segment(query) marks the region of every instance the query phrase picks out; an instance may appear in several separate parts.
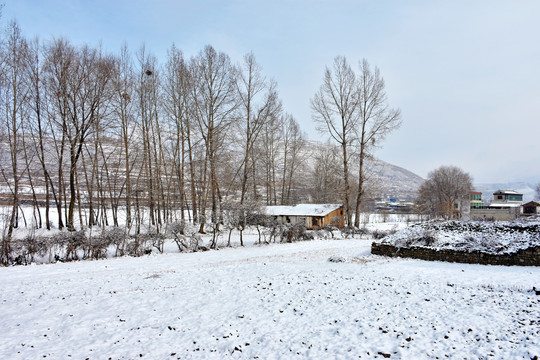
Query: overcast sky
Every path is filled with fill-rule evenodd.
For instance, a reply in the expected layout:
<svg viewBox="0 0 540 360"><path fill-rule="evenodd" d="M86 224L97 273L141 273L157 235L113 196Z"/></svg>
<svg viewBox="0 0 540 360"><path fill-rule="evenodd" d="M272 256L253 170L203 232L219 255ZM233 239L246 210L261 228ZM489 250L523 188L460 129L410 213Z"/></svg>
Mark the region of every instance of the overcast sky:
<svg viewBox="0 0 540 360"><path fill-rule="evenodd" d="M331 65L334 57L342 54L354 67L363 58L379 68L385 80L389 104L402 110L402 127L390 135L376 155L381 159L426 177L428 172L442 165L456 165L471 174L475 183L498 183L523 180L540 183L540 1L436 1L432 0L390 1L355 1L327 0L291 1L219 0L213 1L143 0L0 0L5 3L2 16L2 25L15 18L27 37L39 36L43 42L62 35L76 44L102 45L108 51L117 53L125 41L134 53L143 43L164 63L167 50L173 43L189 57L195 55L207 44L226 53L237 63L245 53L253 51L266 76L276 79L285 109L297 119L310 139L323 139L316 131L311 118L310 100L322 82L324 68Z"/></svg>

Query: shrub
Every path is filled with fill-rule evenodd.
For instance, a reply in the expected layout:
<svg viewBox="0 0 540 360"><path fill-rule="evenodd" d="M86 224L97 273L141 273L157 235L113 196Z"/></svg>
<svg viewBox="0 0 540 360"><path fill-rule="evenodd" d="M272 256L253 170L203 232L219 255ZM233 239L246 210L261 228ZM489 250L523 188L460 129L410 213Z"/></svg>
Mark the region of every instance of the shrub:
<svg viewBox="0 0 540 360"><path fill-rule="evenodd" d="M201 235L197 233L196 229L192 228L191 229L187 226L185 222L181 221L182 222L176 222L169 225L168 230L173 239L177 245L180 252L194 252L198 251L201 243L202 239Z"/></svg>
<svg viewBox="0 0 540 360"><path fill-rule="evenodd" d="M126 240L127 235L123 229L118 227L111 227L113 228L106 229L102 232L101 237L101 243L107 246L114 245L116 248L116 256L122 256L125 254Z"/></svg>
<svg viewBox="0 0 540 360"><path fill-rule="evenodd" d="M281 235L281 243L285 242L289 243L300 240L306 240L306 230L305 226L298 224L294 225L290 225L285 228Z"/></svg>
<svg viewBox="0 0 540 360"><path fill-rule="evenodd" d="M398 231L395 229L387 230L385 231L377 229L374 229L371 234L374 239L379 240L389 235L392 235L396 233Z"/></svg>
<svg viewBox="0 0 540 360"><path fill-rule="evenodd" d="M78 260L79 258L77 251L83 247L86 244L87 240L84 230L79 231L70 232L68 231L63 231L56 234L52 238L52 245L56 245L61 249L65 251L64 261ZM60 260L62 259L58 254L54 257Z"/></svg>

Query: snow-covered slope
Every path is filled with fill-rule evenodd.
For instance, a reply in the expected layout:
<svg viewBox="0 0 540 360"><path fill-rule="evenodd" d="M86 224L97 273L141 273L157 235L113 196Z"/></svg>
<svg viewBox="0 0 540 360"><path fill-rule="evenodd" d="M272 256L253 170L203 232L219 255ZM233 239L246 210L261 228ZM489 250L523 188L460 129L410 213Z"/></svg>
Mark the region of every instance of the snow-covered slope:
<svg viewBox="0 0 540 360"><path fill-rule="evenodd" d="M368 182L374 187L379 189L380 196L391 197L396 197L405 200L412 200L416 198L418 190L424 180L424 179L410 171L395 165L377 159L370 162L369 167L371 175L368 178Z"/></svg>

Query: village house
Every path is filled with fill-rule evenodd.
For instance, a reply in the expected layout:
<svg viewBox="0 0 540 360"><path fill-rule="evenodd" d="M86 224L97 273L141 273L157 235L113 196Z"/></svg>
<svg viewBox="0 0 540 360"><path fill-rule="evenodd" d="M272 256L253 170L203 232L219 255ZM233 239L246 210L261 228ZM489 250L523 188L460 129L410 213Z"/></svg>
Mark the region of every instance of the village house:
<svg viewBox="0 0 540 360"><path fill-rule="evenodd" d="M493 199L489 206L478 207L474 207L471 200L471 207L470 218L475 219L492 219L502 221L510 221L515 219L520 216L523 200L523 195L513 190L499 190L493 193ZM477 201L482 199L478 197L478 193L473 193L473 199L477 200Z"/></svg>
<svg viewBox="0 0 540 360"><path fill-rule="evenodd" d="M482 208L484 207L484 203L482 199L482 192L474 191L472 192L471 193L471 198L470 205L471 209L477 209Z"/></svg>
<svg viewBox="0 0 540 360"><path fill-rule="evenodd" d="M540 213L540 203L535 201L531 201L523 205L522 210L523 208L523 215L528 216L535 215L539 215Z"/></svg>
<svg viewBox="0 0 540 360"><path fill-rule="evenodd" d="M321 229L329 225L332 225L338 227L343 227L345 223L344 218L344 212L343 205L339 204L300 204L293 206L266 206L266 214L273 217L282 224L301 225L306 226L306 229L311 230Z"/></svg>

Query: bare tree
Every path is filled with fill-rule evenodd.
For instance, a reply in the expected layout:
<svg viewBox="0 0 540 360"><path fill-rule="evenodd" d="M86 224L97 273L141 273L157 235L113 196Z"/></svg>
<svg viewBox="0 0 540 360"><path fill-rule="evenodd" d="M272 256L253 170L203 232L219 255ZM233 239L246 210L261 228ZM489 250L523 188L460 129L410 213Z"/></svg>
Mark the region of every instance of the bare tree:
<svg viewBox="0 0 540 360"><path fill-rule="evenodd" d="M261 73L261 68L257 63L253 53L245 54L243 64L237 68L236 86L240 102L239 112L242 119L241 125L243 149L241 188L240 203L243 204L246 197L248 179L251 168L253 187L253 198L257 199L257 188L255 159L253 155L254 151L254 146L264 125L272 115L280 110L281 104L278 102L275 82L268 82Z"/></svg>
<svg viewBox="0 0 540 360"><path fill-rule="evenodd" d="M443 166L430 172L425 182L421 185L417 202L424 210L427 213L434 216L441 216L447 218L452 218L459 217L461 211L467 204L467 200L469 200L472 189L472 179L470 175L459 168L454 166Z"/></svg>
<svg viewBox="0 0 540 360"><path fill-rule="evenodd" d="M131 149L130 142L133 142L135 129L134 115L135 77L131 57L126 44L121 49L120 55L116 63L116 71L114 72L113 83L114 92L113 113L120 123L120 137L123 147L125 183L124 190L125 196L126 218L126 225L129 230L131 227L133 218L132 209L132 168Z"/></svg>
<svg viewBox="0 0 540 360"><path fill-rule="evenodd" d="M100 120L103 104L106 98L105 93L112 74L113 61L110 57L104 56L98 51L87 46L77 49L65 40L59 39L52 42L46 50L46 62L44 67L48 85L47 89L55 104L50 117L62 134L59 142L55 140L58 158L58 195L57 206L59 210L59 228L63 227L60 210L62 197L69 201L66 217L68 230L74 231L74 212L78 193L77 166L83 152L85 142L94 129L94 123ZM64 153L66 144L69 152L69 196L63 195L63 167Z"/></svg>
<svg viewBox="0 0 540 360"><path fill-rule="evenodd" d="M36 152L43 176L42 183L45 188L45 219L47 231L51 229L50 214L50 189L54 186L47 165L46 141L47 123L45 118L47 102L44 92L44 86L42 77L41 50L37 37L29 45L28 67L27 68L29 79L29 99L30 107L34 113L32 125L31 134Z"/></svg>
<svg viewBox="0 0 540 360"><path fill-rule="evenodd" d="M344 57L338 56L334 60L332 69L326 67L323 79L323 83L320 88L311 101L312 113L313 119L320 124L318 130L324 133L328 133L341 148L342 152L343 172L343 185L344 187L342 195L345 211L345 216L347 227L352 225L349 172L349 161L350 151L349 147L354 140L356 128L359 120L359 109L358 88L356 76Z"/></svg>
<svg viewBox="0 0 540 360"><path fill-rule="evenodd" d="M233 115L237 105L234 78L235 72L227 54L217 52L212 46L206 46L193 61L193 69L195 73L196 84L194 96L195 107L199 130L205 144L205 160L203 166L203 175L202 196L204 196L201 208L203 222L206 215L206 192L208 184L210 189L212 223L217 225L219 217L218 206L221 201L217 172L217 150L220 142L225 135L231 123ZM201 223L201 232L204 232L204 222Z"/></svg>
<svg viewBox="0 0 540 360"><path fill-rule="evenodd" d="M7 175L2 166L2 175L12 194L12 204L7 227L7 233L2 240L2 251L0 258L3 264L7 264L10 247L10 242L14 228L18 227L20 180L24 170L19 168L19 159L21 151L21 137L23 130L25 106L28 90L27 82L24 76L25 72L25 66L28 50L28 44L22 36L20 29L16 22L11 22L8 32L6 44L3 52L2 67L2 91L1 95L3 124L5 129L9 146L10 168Z"/></svg>
<svg viewBox="0 0 540 360"><path fill-rule="evenodd" d="M369 64L365 58L360 63L360 70L358 78L358 93L360 116L359 122L356 129L357 142L359 149L359 164L358 187L356 203L354 227L359 227L360 223L359 217L363 196L365 192L365 182L366 178L365 161L370 154L370 150L377 145L392 131L400 126L401 122L399 109L393 109L388 107L384 79L380 76L380 72L377 67L372 71Z"/></svg>
<svg viewBox="0 0 540 360"><path fill-rule="evenodd" d="M295 175L303 162L301 158L302 149L305 145L305 141L301 132L298 124L292 115L286 113L283 123L282 149L283 155L283 166L281 190L281 204L283 205L297 202L292 197L292 192L294 188Z"/></svg>
<svg viewBox="0 0 540 360"><path fill-rule="evenodd" d="M197 194L195 190L195 172L193 160L192 137L192 120L190 117L192 110L193 103L191 95L192 93L193 82L189 67L184 58L182 51L178 49L173 45L168 54L168 61L166 65L165 96L164 108L168 116L172 119L176 137L173 154L173 167L176 171L176 175L178 180L178 191L181 214L181 219L185 221L185 208L187 204L186 187L186 179L189 179L190 189L190 194L192 202L192 210L195 221L197 217ZM186 173L189 164L189 177Z"/></svg>
<svg viewBox="0 0 540 360"><path fill-rule="evenodd" d="M150 219L150 226L159 226L161 223L161 215L160 210L162 194L161 159L160 139L161 135L158 118L158 106L159 76L157 62L157 58L147 52L144 44L137 53L137 57L139 68L139 81L138 88L140 125L143 147L143 162L145 185L144 189L148 194L148 203Z"/></svg>
<svg viewBox="0 0 540 360"><path fill-rule="evenodd" d="M540 199L540 184L539 182L536 186L536 193L537 199Z"/></svg>
<svg viewBox="0 0 540 360"><path fill-rule="evenodd" d="M267 205L276 205L278 202L277 187L278 189L278 179L279 157L282 151L281 146L283 138L283 133L282 131L284 118L279 112L271 116L264 124L260 141L255 144L255 150L261 155L259 160L264 170L264 181L266 201Z"/></svg>
<svg viewBox="0 0 540 360"><path fill-rule="evenodd" d="M326 146L321 147L315 151L315 164L312 175L313 181L312 189L314 193L313 196L315 203L334 203L340 201L339 190L342 186L342 176L338 175L342 173L340 166L340 149L330 144Z"/></svg>

